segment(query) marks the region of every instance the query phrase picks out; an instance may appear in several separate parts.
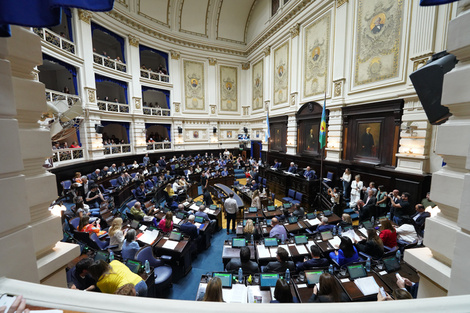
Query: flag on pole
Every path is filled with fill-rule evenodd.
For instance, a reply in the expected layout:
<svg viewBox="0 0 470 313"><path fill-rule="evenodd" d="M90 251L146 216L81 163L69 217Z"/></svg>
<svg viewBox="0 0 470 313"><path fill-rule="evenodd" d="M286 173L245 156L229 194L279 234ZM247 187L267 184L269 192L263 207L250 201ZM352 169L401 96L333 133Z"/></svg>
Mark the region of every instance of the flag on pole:
<svg viewBox="0 0 470 313"><path fill-rule="evenodd" d="M268 140L270 137L270 133L269 118L269 112L267 112L266 122L267 126L267 130L265 134L265 141L268 142Z"/></svg>
<svg viewBox="0 0 470 313"><path fill-rule="evenodd" d="M326 143L326 115L325 111L326 103L326 92L325 94L325 98L322 113L320 128L319 140L320 144L320 149L322 149L325 147Z"/></svg>

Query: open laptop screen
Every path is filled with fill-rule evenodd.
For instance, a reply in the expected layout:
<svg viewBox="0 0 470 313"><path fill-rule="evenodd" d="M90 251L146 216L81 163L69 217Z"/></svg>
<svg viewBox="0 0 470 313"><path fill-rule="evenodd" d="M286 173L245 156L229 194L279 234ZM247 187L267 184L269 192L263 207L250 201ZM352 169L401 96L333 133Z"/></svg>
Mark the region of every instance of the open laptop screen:
<svg viewBox="0 0 470 313"><path fill-rule="evenodd" d="M307 280L307 285L308 287L312 287L316 284L319 283L320 276L323 274L323 271L306 271L305 274L305 276Z"/></svg>
<svg viewBox="0 0 470 313"><path fill-rule="evenodd" d="M357 279L358 278L367 277L367 273L363 265L361 264L357 264L359 265L352 265L347 267L348 272L351 280Z"/></svg>
<svg viewBox="0 0 470 313"><path fill-rule="evenodd" d="M194 223L204 223L204 218L201 216L196 216L194 221L196 222Z"/></svg>
<svg viewBox="0 0 470 313"><path fill-rule="evenodd" d="M305 244L309 241L308 240L306 235L298 235L294 237L295 243L295 244L299 245L300 244Z"/></svg>
<svg viewBox="0 0 470 313"><path fill-rule="evenodd" d="M216 210L217 209L217 205L212 204L211 206L210 204L210 209L212 210Z"/></svg>
<svg viewBox="0 0 470 313"><path fill-rule="evenodd" d="M373 228L373 226L371 222L372 221L363 221L362 224L364 228L369 229Z"/></svg>
<svg viewBox="0 0 470 313"><path fill-rule="evenodd" d="M180 241L182 237L182 234L183 233L174 231L170 233L169 239L172 240L176 241Z"/></svg>
<svg viewBox="0 0 470 313"><path fill-rule="evenodd" d="M278 242L277 238L265 238L264 241L265 247L273 247L278 246Z"/></svg>
<svg viewBox="0 0 470 313"><path fill-rule="evenodd" d="M268 289L271 287L275 287L278 279L279 279L279 274L260 274L260 289Z"/></svg>
<svg viewBox="0 0 470 313"><path fill-rule="evenodd" d="M400 269L400 265L395 256L390 256L392 257L384 258L383 261L384 265L388 273L397 271Z"/></svg>
<svg viewBox="0 0 470 313"><path fill-rule="evenodd" d="M331 210L324 210L323 213L325 217L331 216L333 214Z"/></svg>
<svg viewBox="0 0 470 313"><path fill-rule="evenodd" d="M309 219L315 219L316 218L316 214L314 213L307 213L307 219L311 220Z"/></svg>
<svg viewBox="0 0 470 313"><path fill-rule="evenodd" d="M285 203L284 202L283 207L287 209L291 207L293 205L290 203Z"/></svg>
<svg viewBox="0 0 470 313"><path fill-rule="evenodd" d="M133 273L138 274L141 267L141 262L139 261L133 260L129 260L129 259L125 261L126 266L130 269Z"/></svg>
<svg viewBox="0 0 470 313"><path fill-rule="evenodd" d="M321 236L323 241L329 240L334 238L333 237L333 236L331 231L327 231L325 232L321 232Z"/></svg>
<svg viewBox="0 0 470 313"><path fill-rule="evenodd" d="M213 277L219 277L221 280L223 289L224 288L231 288L232 286L232 274L228 273L220 272L219 273L215 272L214 274L213 272Z"/></svg>

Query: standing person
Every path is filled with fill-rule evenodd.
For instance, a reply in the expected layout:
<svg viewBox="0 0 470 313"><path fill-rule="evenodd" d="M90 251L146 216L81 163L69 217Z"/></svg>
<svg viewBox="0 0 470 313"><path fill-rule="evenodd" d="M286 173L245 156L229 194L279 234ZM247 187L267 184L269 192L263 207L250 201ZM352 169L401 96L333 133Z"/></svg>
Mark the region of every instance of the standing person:
<svg viewBox="0 0 470 313"><path fill-rule="evenodd" d="M150 163L150 159L148 155L149 154L146 154L143 159L144 166L146 166Z"/></svg>
<svg viewBox="0 0 470 313"><path fill-rule="evenodd" d="M355 207L357 202L360 198L360 194L363 187L363 182L359 179L361 179L360 175L357 175L356 174L355 179L351 184L350 201L350 206L351 208Z"/></svg>
<svg viewBox="0 0 470 313"><path fill-rule="evenodd" d="M405 192L403 192L400 199L396 202L393 197L389 197L391 202L391 204L394 209L394 213L393 222L399 225L403 224L402 223L402 220L404 216L409 214L410 209L409 198L409 193Z"/></svg>
<svg viewBox="0 0 470 313"><path fill-rule="evenodd" d="M233 198L235 193L231 192L230 191L229 198L225 200L224 204L224 208L226 213L227 225L227 234L231 233L230 232L230 222L232 222L232 228L235 234L236 230L236 216L238 212L238 206L237 201Z"/></svg>
<svg viewBox="0 0 470 313"><path fill-rule="evenodd" d="M251 207L256 207L258 210L261 209L261 202L259 194L259 190L255 190L252 195L252 198Z"/></svg>
<svg viewBox="0 0 470 313"><path fill-rule="evenodd" d="M352 176L349 168L346 168L345 171L340 179L341 179L343 186L343 197L345 200L349 200L350 190L351 182L351 178Z"/></svg>
<svg viewBox="0 0 470 313"><path fill-rule="evenodd" d="M376 199L377 199L376 206L377 204L376 211L376 216L377 218L384 215L386 213L387 209L387 203L388 199L386 191L384 189L386 188L382 185L379 185Z"/></svg>
<svg viewBox="0 0 470 313"><path fill-rule="evenodd" d="M208 207L213 204L213 202L210 191L207 188L203 187L203 200L206 206Z"/></svg>

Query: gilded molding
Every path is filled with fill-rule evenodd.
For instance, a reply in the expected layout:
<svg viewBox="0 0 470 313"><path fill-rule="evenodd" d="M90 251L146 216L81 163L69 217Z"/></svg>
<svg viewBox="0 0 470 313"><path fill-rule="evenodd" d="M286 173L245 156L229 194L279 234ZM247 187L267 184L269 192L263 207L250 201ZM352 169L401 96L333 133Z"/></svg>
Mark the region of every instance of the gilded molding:
<svg viewBox="0 0 470 313"><path fill-rule="evenodd" d="M141 98L138 98L134 97L134 102L136 110L137 109L141 109Z"/></svg>
<svg viewBox="0 0 470 313"><path fill-rule="evenodd" d="M349 0L337 0L336 7L338 8L344 4L349 2Z"/></svg>
<svg viewBox="0 0 470 313"><path fill-rule="evenodd" d="M248 62L244 63L242 63L242 70L246 70L250 69L250 63Z"/></svg>
<svg viewBox="0 0 470 313"><path fill-rule="evenodd" d="M209 62L209 65L214 66L216 65L217 61L217 59L215 58L208 58Z"/></svg>
<svg viewBox="0 0 470 313"><path fill-rule="evenodd" d="M132 46L137 47L139 46L139 38L130 34L128 36L129 40L129 44Z"/></svg>
<svg viewBox="0 0 470 313"><path fill-rule="evenodd" d="M172 50L170 50L171 58L172 59L179 60L180 58L180 52Z"/></svg>
<svg viewBox="0 0 470 313"><path fill-rule="evenodd" d="M345 79L343 78L341 79L340 79L333 81L334 86L333 91L333 96L336 97L341 97L343 92L343 86L345 82Z"/></svg>
<svg viewBox="0 0 470 313"><path fill-rule="evenodd" d="M295 25L290 28L291 39L292 38L294 38L299 35L300 29L300 25L301 24L297 23Z"/></svg>
<svg viewBox="0 0 470 313"><path fill-rule="evenodd" d="M263 49L263 54L264 52L265 56L269 56L271 52L271 48L272 47L268 46Z"/></svg>
<svg viewBox="0 0 470 313"><path fill-rule="evenodd" d="M426 64L429 59L433 54L433 52L432 52L410 58L411 61L413 61L413 71L415 71Z"/></svg>
<svg viewBox="0 0 470 313"><path fill-rule="evenodd" d="M96 102L95 91L95 89L85 88L87 92L87 98L89 103L93 103Z"/></svg>
<svg viewBox="0 0 470 313"><path fill-rule="evenodd" d="M216 105L214 104L210 104L211 115L212 114L216 114Z"/></svg>
<svg viewBox="0 0 470 313"><path fill-rule="evenodd" d="M128 7L128 3L127 5L126 0L117 0L115 1L126 7L127 9Z"/></svg>
<svg viewBox="0 0 470 313"><path fill-rule="evenodd" d="M78 11L79 19L87 23L88 24L90 24L90 21L92 17L92 13L91 12L86 10L78 9Z"/></svg>
<svg viewBox="0 0 470 313"><path fill-rule="evenodd" d="M173 102L173 105L175 109L175 112L178 112L176 113L180 112L180 103L178 102Z"/></svg>

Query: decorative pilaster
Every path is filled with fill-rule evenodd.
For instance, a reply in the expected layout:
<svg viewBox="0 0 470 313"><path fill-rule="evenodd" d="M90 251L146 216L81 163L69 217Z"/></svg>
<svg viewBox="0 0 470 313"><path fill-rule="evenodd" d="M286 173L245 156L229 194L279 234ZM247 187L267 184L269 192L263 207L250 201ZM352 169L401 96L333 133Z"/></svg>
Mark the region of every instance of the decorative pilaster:
<svg viewBox="0 0 470 313"><path fill-rule="evenodd" d="M78 11L79 19L88 24L90 24L90 21L92 17L92 13L91 12L86 10L78 9Z"/></svg>
<svg viewBox="0 0 470 313"><path fill-rule="evenodd" d="M291 38L294 38L298 36L299 34L300 29L300 25L301 24L297 23L290 28L290 32Z"/></svg>
<svg viewBox="0 0 470 313"><path fill-rule="evenodd" d="M171 58L171 59L178 60L180 59L180 52L178 51L170 50Z"/></svg>
<svg viewBox="0 0 470 313"><path fill-rule="evenodd" d="M250 63L248 62L244 63L242 63L242 70L246 70L250 69Z"/></svg>
<svg viewBox="0 0 470 313"><path fill-rule="evenodd" d="M333 81L333 98L344 98L344 94L343 92L344 90L345 78L341 78Z"/></svg>
<svg viewBox="0 0 470 313"><path fill-rule="evenodd" d="M268 46L264 48L263 51L263 52L265 56L269 56L271 52L271 46Z"/></svg>
<svg viewBox="0 0 470 313"><path fill-rule="evenodd" d="M215 58L208 58L209 62L210 67L211 66L215 66L217 62L217 59Z"/></svg>
<svg viewBox="0 0 470 313"><path fill-rule="evenodd" d="M139 46L139 38L130 34L128 36L129 40L129 44L132 46L137 47Z"/></svg>
<svg viewBox="0 0 470 313"><path fill-rule="evenodd" d="M288 115L287 134L287 143L286 147L287 149L286 153L291 155L295 155L297 151L297 126L295 113Z"/></svg>
<svg viewBox="0 0 470 313"><path fill-rule="evenodd" d="M327 131L327 144L325 149L326 151L326 160L330 161L334 161L339 162L342 158L342 154L341 156L343 150L342 145L343 126L342 115L342 111L340 106L335 108L329 108L329 117Z"/></svg>

